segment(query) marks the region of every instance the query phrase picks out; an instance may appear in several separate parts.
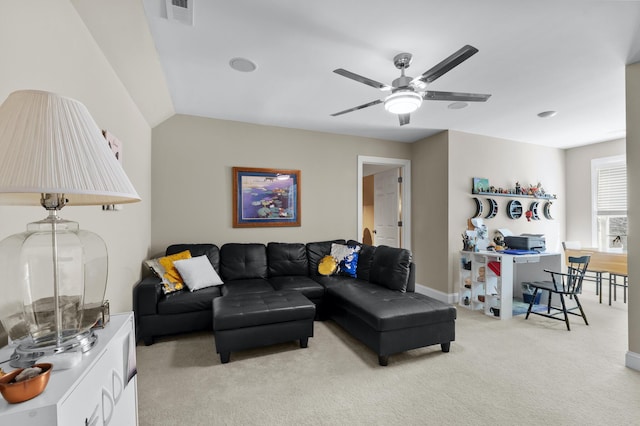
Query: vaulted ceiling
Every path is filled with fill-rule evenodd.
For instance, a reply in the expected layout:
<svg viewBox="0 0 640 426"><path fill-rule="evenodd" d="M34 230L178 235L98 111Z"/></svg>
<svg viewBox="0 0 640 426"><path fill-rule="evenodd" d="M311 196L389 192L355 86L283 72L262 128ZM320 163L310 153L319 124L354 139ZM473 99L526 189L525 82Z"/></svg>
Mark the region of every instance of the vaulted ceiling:
<svg viewBox="0 0 640 426"><path fill-rule="evenodd" d="M458 0L436 1L414 0L367 0L302 2L290 0L236 1L188 0L193 7L193 26L171 18L164 0L141 0L144 8L132 1L101 2L101 9L121 8L119 17L114 13L112 22L121 22L120 42L114 44L103 14L85 0L72 0L101 47L118 45L120 50L107 48L106 54L127 85L139 87L132 96L148 99L142 110L154 122L168 115L169 108L178 113L261 124L411 142L448 129L555 147L569 147L625 137L625 65L640 61L640 1L567 1ZM402 51L414 54L408 75L416 77L468 43L480 51L427 86L427 90L484 93L493 95L487 102L471 102L463 109L449 108L452 102L425 100L408 125L400 126L397 118L380 104L334 117L329 114L386 97L387 93L332 72L339 67L388 85L401 74L394 66L393 57ZM239 72L230 66L231 59L240 57L250 60L257 66L254 72ZM126 49L130 49L130 62L144 56L150 64L137 66L142 75L135 75L127 61ZM139 88L151 79L167 85L153 90ZM558 111L552 118L539 118L538 112ZM148 102L155 95L161 102Z"/></svg>

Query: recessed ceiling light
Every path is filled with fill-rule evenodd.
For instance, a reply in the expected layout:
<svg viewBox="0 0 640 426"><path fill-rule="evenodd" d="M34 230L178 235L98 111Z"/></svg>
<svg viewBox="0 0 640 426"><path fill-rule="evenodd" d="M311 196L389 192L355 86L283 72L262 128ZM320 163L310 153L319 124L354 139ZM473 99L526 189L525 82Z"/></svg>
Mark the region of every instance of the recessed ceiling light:
<svg viewBox="0 0 640 426"><path fill-rule="evenodd" d="M464 102L453 102L446 107L449 109L462 109L467 107L468 105L468 103Z"/></svg>
<svg viewBox="0 0 640 426"><path fill-rule="evenodd" d="M537 114L538 117L543 118L549 118L554 117L557 113L557 111L550 110L548 111L544 111Z"/></svg>
<svg viewBox="0 0 640 426"><path fill-rule="evenodd" d="M252 72L257 68L256 64L245 58L237 57L233 58L229 61L229 65L235 70L242 72Z"/></svg>

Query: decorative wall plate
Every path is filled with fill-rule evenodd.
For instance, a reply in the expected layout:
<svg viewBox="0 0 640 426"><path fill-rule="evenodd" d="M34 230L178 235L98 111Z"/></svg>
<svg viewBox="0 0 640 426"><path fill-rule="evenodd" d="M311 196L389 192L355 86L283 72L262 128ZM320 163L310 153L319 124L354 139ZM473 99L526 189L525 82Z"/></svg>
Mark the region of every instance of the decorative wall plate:
<svg viewBox="0 0 640 426"><path fill-rule="evenodd" d="M540 220L539 209L539 204L538 200L533 202L532 201L529 207L529 211L531 212L531 219L534 220Z"/></svg>
<svg viewBox="0 0 640 426"><path fill-rule="evenodd" d="M513 219L517 219L521 217L523 213L522 206L522 204L517 200L512 200L508 202L507 207L507 214L509 218Z"/></svg>
<svg viewBox="0 0 640 426"><path fill-rule="evenodd" d="M473 217L479 217L482 215L483 211L483 204L481 200L479 198L475 197L473 199L475 203L476 209L476 211Z"/></svg>
<svg viewBox="0 0 640 426"><path fill-rule="evenodd" d="M546 202L544 205L543 209L543 213L546 219L551 220L553 220L550 210L553 203L551 202Z"/></svg>
<svg viewBox="0 0 640 426"><path fill-rule="evenodd" d="M498 211L498 206L497 202L493 199L492 198L488 198L489 206L489 210L486 215L485 218L492 218L496 216Z"/></svg>

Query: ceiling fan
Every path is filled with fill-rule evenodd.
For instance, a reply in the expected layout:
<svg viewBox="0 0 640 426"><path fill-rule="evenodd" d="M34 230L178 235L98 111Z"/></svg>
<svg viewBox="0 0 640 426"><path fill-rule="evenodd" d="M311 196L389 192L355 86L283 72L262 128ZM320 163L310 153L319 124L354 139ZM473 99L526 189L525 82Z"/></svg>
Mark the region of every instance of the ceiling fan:
<svg viewBox="0 0 640 426"><path fill-rule="evenodd" d="M333 71L338 74L383 91L390 91L391 93L383 99L377 100L332 114L330 116L337 116L383 103L387 111L398 115L401 126L410 123L410 113L415 111L421 106L422 100L435 100L465 102L486 102L491 95L485 94L436 91L426 91L426 85L434 81L479 51L476 47L466 45L418 77L414 78L405 75L405 70L410 66L412 59L412 53L400 53L394 57L394 64L401 72L401 76L393 81L390 86L340 68Z"/></svg>

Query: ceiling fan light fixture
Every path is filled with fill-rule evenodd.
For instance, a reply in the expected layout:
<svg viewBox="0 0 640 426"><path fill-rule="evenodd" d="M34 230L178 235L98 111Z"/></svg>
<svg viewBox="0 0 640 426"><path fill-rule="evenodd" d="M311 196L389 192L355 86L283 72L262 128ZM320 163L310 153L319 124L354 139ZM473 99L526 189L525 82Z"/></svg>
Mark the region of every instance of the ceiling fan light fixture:
<svg viewBox="0 0 640 426"><path fill-rule="evenodd" d="M384 106L387 111L394 114L406 114L414 112L421 106L422 98L419 94L412 91L397 91L386 98L384 102Z"/></svg>

